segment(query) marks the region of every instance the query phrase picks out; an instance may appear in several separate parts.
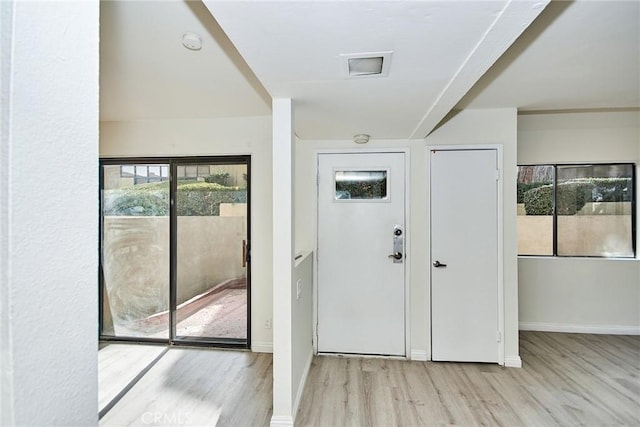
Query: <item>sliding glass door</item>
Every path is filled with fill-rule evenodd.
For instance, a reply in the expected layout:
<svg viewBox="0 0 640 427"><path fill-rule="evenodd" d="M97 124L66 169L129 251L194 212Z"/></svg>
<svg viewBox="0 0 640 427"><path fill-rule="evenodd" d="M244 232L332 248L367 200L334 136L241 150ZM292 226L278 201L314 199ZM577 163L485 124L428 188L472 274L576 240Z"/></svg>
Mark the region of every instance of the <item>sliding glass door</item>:
<svg viewBox="0 0 640 427"><path fill-rule="evenodd" d="M176 191L176 225L175 229L177 246L176 309L176 326L175 335L177 340L208 340L214 338L220 341L247 340L247 228L248 172L246 163L199 163L177 163L174 168L178 179ZM196 174L199 180L193 180Z"/></svg>
<svg viewBox="0 0 640 427"><path fill-rule="evenodd" d="M249 347L249 186L250 160L248 156L235 157L152 159L105 159L101 162L100 334L102 339L136 341L147 341Z"/></svg>

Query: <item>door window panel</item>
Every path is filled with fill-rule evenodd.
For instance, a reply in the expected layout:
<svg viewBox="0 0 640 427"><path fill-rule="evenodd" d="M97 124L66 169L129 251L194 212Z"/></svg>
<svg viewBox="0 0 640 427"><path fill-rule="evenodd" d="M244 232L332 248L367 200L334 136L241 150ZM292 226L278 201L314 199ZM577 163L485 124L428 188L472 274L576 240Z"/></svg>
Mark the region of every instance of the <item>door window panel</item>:
<svg viewBox="0 0 640 427"><path fill-rule="evenodd" d="M335 171L335 193L334 195L336 200L363 200L386 199L388 190L387 174L387 170L365 171Z"/></svg>

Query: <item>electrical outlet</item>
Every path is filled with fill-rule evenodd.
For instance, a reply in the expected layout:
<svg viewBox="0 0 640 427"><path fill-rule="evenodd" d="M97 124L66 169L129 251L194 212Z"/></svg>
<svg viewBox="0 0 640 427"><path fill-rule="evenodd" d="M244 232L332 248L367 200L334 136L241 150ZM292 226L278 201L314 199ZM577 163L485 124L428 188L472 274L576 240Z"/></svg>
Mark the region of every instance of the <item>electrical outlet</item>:
<svg viewBox="0 0 640 427"><path fill-rule="evenodd" d="M298 279L296 283L297 294L296 295L296 299L299 300L301 295L302 289L302 283L301 279Z"/></svg>
<svg viewBox="0 0 640 427"><path fill-rule="evenodd" d="M265 320L265 329L271 329L272 327L272 319L270 318Z"/></svg>

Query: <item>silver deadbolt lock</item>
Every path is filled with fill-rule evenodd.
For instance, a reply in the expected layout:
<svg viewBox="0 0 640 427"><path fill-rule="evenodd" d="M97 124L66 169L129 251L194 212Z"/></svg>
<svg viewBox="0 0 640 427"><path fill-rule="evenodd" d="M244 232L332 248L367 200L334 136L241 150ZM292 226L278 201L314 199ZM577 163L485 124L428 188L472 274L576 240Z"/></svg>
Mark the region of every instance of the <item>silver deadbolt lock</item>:
<svg viewBox="0 0 640 427"><path fill-rule="evenodd" d="M393 228L393 252L387 257L393 259L393 263L402 263L404 256L404 240L402 226L396 223Z"/></svg>

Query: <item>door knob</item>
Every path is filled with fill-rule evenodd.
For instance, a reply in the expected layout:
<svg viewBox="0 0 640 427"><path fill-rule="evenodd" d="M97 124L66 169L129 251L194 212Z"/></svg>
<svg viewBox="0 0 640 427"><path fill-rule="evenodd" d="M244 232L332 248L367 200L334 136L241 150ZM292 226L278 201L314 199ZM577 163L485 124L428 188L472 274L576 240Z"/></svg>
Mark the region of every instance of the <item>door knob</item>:
<svg viewBox="0 0 640 427"><path fill-rule="evenodd" d="M389 258L392 258L396 260L401 260L403 258L403 254L400 252L396 252L393 254L388 255Z"/></svg>
<svg viewBox="0 0 640 427"><path fill-rule="evenodd" d="M444 264L437 260L434 263L433 261L433 266L437 268L443 267L447 267L447 264Z"/></svg>

